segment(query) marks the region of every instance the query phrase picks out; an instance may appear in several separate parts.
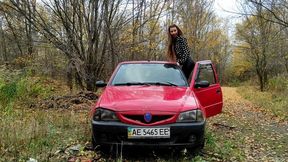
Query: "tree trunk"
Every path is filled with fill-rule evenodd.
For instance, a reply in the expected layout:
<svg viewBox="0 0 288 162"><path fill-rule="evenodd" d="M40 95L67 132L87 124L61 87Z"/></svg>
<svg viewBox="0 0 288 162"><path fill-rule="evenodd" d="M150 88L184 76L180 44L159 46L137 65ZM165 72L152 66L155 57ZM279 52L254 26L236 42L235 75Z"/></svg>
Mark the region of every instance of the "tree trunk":
<svg viewBox="0 0 288 162"><path fill-rule="evenodd" d="M2 27L3 18L0 23L1 23L0 26L0 31L1 29L0 33L2 38L1 45L2 43L2 49L1 47L2 51L1 52L3 57L3 61L6 62L8 61L7 54L7 50L6 43L5 34L3 30L3 25Z"/></svg>
<svg viewBox="0 0 288 162"><path fill-rule="evenodd" d="M10 29L12 33L16 44L21 56L23 55L23 51L21 46L19 38L15 31L15 30L9 19L7 14L5 12L4 14L5 18L8 26Z"/></svg>
<svg viewBox="0 0 288 162"><path fill-rule="evenodd" d="M288 60L286 58L284 64L285 65L287 76L288 74Z"/></svg>
<svg viewBox="0 0 288 162"><path fill-rule="evenodd" d="M256 69L257 74L259 82L261 92L262 91L264 91L264 86L263 77L259 69Z"/></svg>

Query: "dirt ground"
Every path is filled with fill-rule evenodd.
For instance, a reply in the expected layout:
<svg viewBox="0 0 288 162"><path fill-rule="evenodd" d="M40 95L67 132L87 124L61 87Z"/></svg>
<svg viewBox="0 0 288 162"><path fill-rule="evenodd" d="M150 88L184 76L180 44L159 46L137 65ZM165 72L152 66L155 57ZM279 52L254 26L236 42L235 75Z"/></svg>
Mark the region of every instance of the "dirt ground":
<svg viewBox="0 0 288 162"><path fill-rule="evenodd" d="M222 114L208 120L209 129L217 136L220 136L223 140L227 140L231 142L235 149L238 149L242 155L241 160L246 161L288 161L288 126L287 121L280 121L280 119L274 116L270 113L264 110L264 108L258 107L254 105L250 102L244 99L237 93L236 88L228 87L223 87L224 97L224 105ZM229 159L229 160L233 161L233 153ZM216 141L216 143L220 143L220 141Z"/></svg>

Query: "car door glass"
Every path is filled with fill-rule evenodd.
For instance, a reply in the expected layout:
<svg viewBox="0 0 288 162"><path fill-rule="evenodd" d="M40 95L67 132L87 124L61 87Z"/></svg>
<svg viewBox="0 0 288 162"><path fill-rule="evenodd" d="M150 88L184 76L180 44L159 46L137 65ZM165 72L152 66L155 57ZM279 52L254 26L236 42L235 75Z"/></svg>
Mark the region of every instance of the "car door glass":
<svg viewBox="0 0 288 162"><path fill-rule="evenodd" d="M199 81L205 80L209 82L210 84L214 84L216 83L216 79L215 78L213 69L211 64L200 64L200 66L197 78L196 77L196 82L201 82Z"/></svg>

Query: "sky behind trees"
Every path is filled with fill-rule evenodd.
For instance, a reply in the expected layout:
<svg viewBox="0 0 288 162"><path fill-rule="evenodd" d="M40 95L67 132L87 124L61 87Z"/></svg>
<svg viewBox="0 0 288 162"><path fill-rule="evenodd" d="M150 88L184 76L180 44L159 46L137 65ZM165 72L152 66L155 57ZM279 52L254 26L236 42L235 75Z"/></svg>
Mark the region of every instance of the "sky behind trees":
<svg viewBox="0 0 288 162"><path fill-rule="evenodd" d="M228 11L230 11L234 12L237 11L237 0L215 0L214 6L215 12L218 16L225 18L233 16L236 16L236 14L233 14Z"/></svg>

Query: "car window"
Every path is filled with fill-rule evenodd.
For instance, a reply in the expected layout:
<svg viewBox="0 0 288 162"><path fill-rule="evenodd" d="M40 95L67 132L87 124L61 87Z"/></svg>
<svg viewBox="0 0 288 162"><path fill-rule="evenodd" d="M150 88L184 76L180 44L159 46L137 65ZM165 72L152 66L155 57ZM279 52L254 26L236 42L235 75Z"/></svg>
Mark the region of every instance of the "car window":
<svg viewBox="0 0 288 162"><path fill-rule="evenodd" d="M150 84L157 83L170 83L174 85L181 86L188 86L186 79L181 70L177 65L173 64L161 64L157 63L153 64L142 64L138 63L140 64L122 64L119 68L114 77L111 84L116 85L128 83L152 83Z"/></svg>
<svg viewBox="0 0 288 162"><path fill-rule="evenodd" d="M206 80L207 81L211 84L215 84L216 82L213 69L211 64L200 64L200 66L197 78L196 77L196 82L198 82L202 80Z"/></svg>

